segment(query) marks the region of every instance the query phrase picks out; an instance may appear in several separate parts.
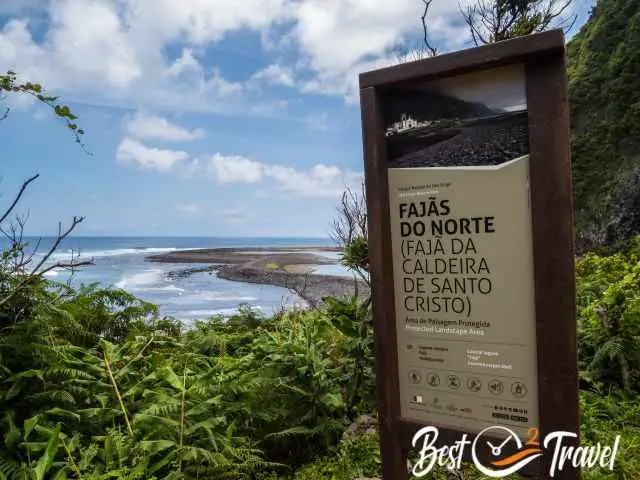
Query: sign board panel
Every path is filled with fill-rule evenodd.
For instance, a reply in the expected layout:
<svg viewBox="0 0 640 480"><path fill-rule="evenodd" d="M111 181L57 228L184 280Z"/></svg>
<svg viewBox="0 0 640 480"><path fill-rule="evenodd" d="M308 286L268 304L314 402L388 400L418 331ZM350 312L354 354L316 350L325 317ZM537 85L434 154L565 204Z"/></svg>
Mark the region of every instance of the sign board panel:
<svg viewBox="0 0 640 480"><path fill-rule="evenodd" d="M445 424L467 431L478 432L497 423L511 426L523 436L538 425L536 332L535 327L531 222L528 181L528 155L495 167L427 168L391 169L389 173L390 203L398 348L401 410L402 417L432 424Z"/></svg>
<svg viewBox="0 0 640 480"><path fill-rule="evenodd" d="M439 428L441 445L452 445L463 434L476 434L489 428L507 428L523 440L560 430L578 433L577 360L571 186L563 34L558 30L365 73L360 76L371 271L373 298L381 447L384 479L407 478L406 463L412 437L423 425ZM537 475L546 469L549 459L543 456L537 464L518 473ZM577 478L578 470L570 467L556 478Z"/></svg>

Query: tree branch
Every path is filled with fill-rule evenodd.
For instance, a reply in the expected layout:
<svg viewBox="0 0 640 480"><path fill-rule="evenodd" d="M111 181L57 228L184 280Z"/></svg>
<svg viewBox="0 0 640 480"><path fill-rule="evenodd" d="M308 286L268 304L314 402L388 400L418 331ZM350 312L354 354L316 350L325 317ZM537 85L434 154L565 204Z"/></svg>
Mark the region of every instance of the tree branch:
<svg viewBox="0 0 640 480"><path fill-rule="evenodd" d="M575 23L577 16L570 22L562 17L575 0L476 0L471 4L464 8L459 4L460 11L475 45L490 43L496 42L547 30L554 25L571 28Z"/></svg>
<svg viewBox="0 0 640 480"><path fill-rule="evenodd" d="M423 14L421 18L423 29L423 40L426 47L432 56L437 56L438 52L437 48L430 43L428 33L427 22L427 18L429 10L433 1L434 0L422 0L424 5L424 9Z"/></svg>
<svg viewBox="0 0 640 480"><path fill-rule="evenodd" d="M72 270L77 268L83 266L93 265L94 263L91 259L86 261L82 261L74 262L75 261L68 262L58 262L40 271L37 275L41 276L48 272L57 268L68 269Z"/></svg>
<svg viewBox="0 0 640 480"><path fill-rule="evenodd" d="M58 262L41 270L42 266L46 263L59 246L62 241L84 220L84 217L74 217L72 223L68 229L63 232L61 224L59 224L58 235L53 245L30 273L24 274L24 278L14 287L10 293L0 300L0 307L6 303L19 291L36 278L40 278L46 273L56 268L61 268L74 270L79 267L93 264L93 261L74 261L73 259L69 262Z"/></svg>
<svg viewBox="0 0 640 480"><path fill-rule="evenodd" d="M24 182L19 192L14 199L12 203L4 213L0 217L0 226L11 213L21 198L28 186L40 176L38 173Z"/></svg>
<svg viewBox="0 0 640 480"><path fill-rule="evenodd" d="M52 246L29 275L36 275L38 271L42 266L51 256L57 249L62 241L75 229L77 225L84 221L85 217L80 217L74 216L72 222L70 226L66 231L62 232L62 226L59 222L58 230L58 234Z"/></svg>

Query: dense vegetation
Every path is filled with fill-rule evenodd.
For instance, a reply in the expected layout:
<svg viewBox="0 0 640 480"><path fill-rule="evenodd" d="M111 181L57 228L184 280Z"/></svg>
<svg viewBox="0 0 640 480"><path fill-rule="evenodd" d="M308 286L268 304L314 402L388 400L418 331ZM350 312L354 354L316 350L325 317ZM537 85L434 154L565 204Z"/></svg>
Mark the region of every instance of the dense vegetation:
<svg viewBox="0 0 640 480"><path fill-rule="evenodd" d="M588 22L570 42L568 52L574 182L578 247L586 249L605 244L617 248L621 242L640 232L640 121L640 3L636 0L599 0Z"/></svg>
<svg viewBox="0 0 640 480"><path fill-rule="evenodd" d="M178 323L157 317L156 308L118 290L103 290L91 285L79 291L38 278L15 293L21 276L1 274L0 281L0 422L3 441L0 450L0 472L8 478L265 478L270 472L283 473L330 449L357 414L374 411L372 357L367 309L351 301L329 300L326 311L289 312L265 319L248 309L226 322L219 319L198 323L192 331L182 332ZM18 247L4 253L6 264Z"/></svg>
<svg viewBox="0 0 640 480"><path fill-rule="evenodd" d="M353 299L327 299L327 307L321 310L283 312L268 319L246 308L226 322L218 318L200 322L191 330L183 332L179 323L158 317L156 308L121 291L88 286L78 291L40 278L30 278L26 286L22 275L8 274L12 260L23 246L17 245L3 253L0 269L0 478L18 479L71 478L91 480L111 478L137 479L246 478L353 479L360 475L375 475L380 468L375 427L349 433L349 426L362 415L375 416L375 393L370 309ZM580 365L584 390L581 397L583 442L611 442L617 433L624 436L617 469L609 478L639 478L640 462L633 447L640 438L640 405L634 398L640 391L640 237L623 251L604 258L591 253L578 262L579 289ZM603 472L591 472L592 478L607 478Z"/></svg>

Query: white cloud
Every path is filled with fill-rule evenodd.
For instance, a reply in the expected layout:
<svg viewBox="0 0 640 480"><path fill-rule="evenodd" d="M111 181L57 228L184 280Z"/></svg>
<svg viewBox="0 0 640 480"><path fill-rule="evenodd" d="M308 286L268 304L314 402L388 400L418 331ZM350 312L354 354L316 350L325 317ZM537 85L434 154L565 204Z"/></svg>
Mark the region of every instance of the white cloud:
<svg viewBox="0 0 640 480"><path fill-rule="evenodd" d="M269 27L275 21L282 18L289 9L289 0L244 0L240 2L229 2L225 0L185 0L178 2L174 0L132 0L126 12L127 22L132 26L132 30L138 30L156 40L165 41L182 38L195 45L204 45L219 40L228 32L244 28L259 31Z"/></svg>
<svg viewBox="0 0 640 480"><path fill-rule="evenodd" d="M312 73L302 85L302 92L344 96L350 104L358 101L358 73L391 65L396 62L395 48L408 42L412 45L421 32L420 18L424 4L415 0L396 0L392 2L376 2L369 0L306 0L299 3L296 13L297 22L293 32L303 56L301 67ZM453 22L459 18L458 3L447 0L436 0L432 5L429 15L429 33L434 42L442 46L444 50L461 47L468 39L465 28ZM471 0L461 0L462 6Z"/></svg>
<svg viewBox="0 0 640 480"><path fill-rule="evenodd" d="M25 18L15 18L0 28L0 69L14 68L26 79L42 82L49 90L63 94L67 99L99 104L134 105L184 111L212 111L264 115L278 110L278 100L256 95L255 89L245 88L258 78L270 85L301 86L302 91L344 96L351 101L357 100L356 89L357 73L370 67L387 65L392 62L391 49L410 36L419 37L422 3L415 0L376 1L372 0L245 0L238 2L223 0L133 0L57 0L45 3L50 22L44 34L35 39ZM299 55L291 64L275 63L243 80L229 81L224 73L203 62L202 58L213 58L208 49L228 34L242 30L260 33L265 52L276 53L282 50ZM461 35L462 27L452 27L452 18L458 18L458 2L435 0L430 15L430 31L433 38L445 42L448 47L460 45L467 36ZM178 58L168 58L167 46L184 48ZM17 13L20 2L11 0L7 9ZM30 5L38 4L38 0L28 0Z"/></svg>
<svg viewBox="0 0 640 480"><path fill-rule="evenodd" d="M261 32L261 46L266 52L270 52L293 48L295 45L292 31L276 29L266 29Z"/></svg>
<svg viewBox="0 0 640 480"><path fill-rule="evenodd" d="M344 96L349 103L358 102L358 75L362 72L385 67L398 62L395 52L400 46L408 47L421 46L422 26L420 18L423 13L424 3L417 0L376 1L372 0L301 0L295 10L295 25L292 32L294 41L302 55L299 61L298 70L307 72L306 80L300 83L302 92ZM460 10L476 0L435 0L431 5L428 15L428 31L431 42L445 52L472 46L468 28L461 18ZM585 9L585 3L592 4L593 0L573 2L572 9L576 12Z"/></svg>
<svg viewBox="0 0 640 480"><path fill-rule="evenodd" d="M243 28L258 30L266 28L279 18L288 0L248 0L241 2L187 0L177 3L171 0L133 0L127 3L116 0L58 0L48 3L49 21L42 40L34 39L27 18L16 18L0 26L0 70L14 69L25 80L38 81L57 94L63 94L67 101L81 101L98 105L135 105L183 111L202 111L252 113L254 103L242 95L244 91L241 83L227 81L219 71L209 65L203 66L195 52L202 56L213 42L218 41L228 32ZM178 59L167 58L166 47L171 44L185 47Z"/></svg>
<svg viewBox="0 0 640 480"><path fill-rule="evenodd" d="M181 141L192 141L203 137L205 132L201 129L196 129L191 131L170 122L166 119L157 115L137 114L127 123L126 130L132 136L141 140Z"/></svg>
<svg viewBox="0 0 640 480"><path fill-rule="evenodd" d="M333 197L341 194L347 186L353 186L359 184L362 180L362 173L341 170L339 167L320 164L316 165L307 171L298 170L291 167L267 164L245 158L241 156L224 156L217 153L208 160L207 169L220 184L256 184L262 181L266 182L267 186L283 194L299 197Z"/></svg>
<svg viewBox="0 0 640 480"><path fill-rule="evenodd" d="M289 67L284 67L278 64L272 64L264 69L256 73L252 77L252 81L263 82L267 84L291 87L295 86L295 83L293 71Z"/></svg>
<svg viewBox="0 0 640 480"><path fill-rule="evenodd" d="M209 76L198 59L196 58L192 49L185 48L182 52L181 56L167 66L162 75L171 80L177 82L176 88L183 90L183 94L194 94L201 95L209 93L213 93L220 98L229 98L242 93L244 89L242 84L237 82L230 82L224 79L218 68L213 68Z"/></svg>
<svg viewBox="0 0 640 480"><path fill-rule="evenodd" d="M224 156L219 153L217 153L208 160L207 170L214 175L218 182L223 184L242 183L250 184L259 182L262 178L263 170L263 164L240 156Z"/></svg>
<svg viewBox="0 0 640 480"><path fill-rule="evenodd" d="M310 67L317 71L345 71L368 55L379 55L399 41L403 33L413 27L417 28L422 5L414 0L396 0L392 2L376 2L369 0L307 0L299 3L296 13L297 24L294 31L298 42L303 52L307 54Z"/></svg>
<svg viewBox="0 0 640 480"><path fill-rule="evenodd" d="M149 147L134 139L127 137L122 140L117 149L116 158L118 162L126 164L133 164L145 169L151 169L163 172L168 172L176 165L187 160L189 156L186 152L166 149L161 149Z"/></svg>
<svg viewBox="0 0 640 480"><path fill-rule="evenodd" d="M50 31L49 42L56 47L58 53L65 53L57 56L57 72L76 71L82 65L82 75L75 80L82 83L99 81L116 88L125 88L143 75L142 64L139 54L129 37L128 32L112 3L105 0L65 0L52 3L51 20L55 28Z"/></svg>
<svg viewBox="0 0 640 480"><path fill-rule="evenodd" d="M375 60L359 62L355 64L345 71L326 71L320 72L313 77L302 84L301 91L304 93L312 93L343 97L348 104L357 104L359 100L359 92L358 77L361 72L368 71L389 66L395 62L395 58L393 54L388 55Z"/></svg>
<svg viewBox="0 0 640 480"><path fill-rule="evenodd" d="M278 99L255 94L261 90L250 87L258 81L265 86L298 86L302 92L342 96L351 102L357 101L357 77L360 72L394 63L393 50L400 45L415 44L422 35L421 16L424 3L417 0L247 0L240 1L206 0L0 0L0 13L8 13L14 17L0 28L0 70L14 69L27 79L43 83L48 89L64 94L65 98L102 104L134 105L184 111L208 111L263 115L277 111ZM229 80L230 75L215 68L216 51L209 50L231 32L250 31L260 35L264 58L270 65L241 79ZM428 18L430 38L445 51L469 45L469 34L458 11L473 0L434 0ZM35 6L39 6L38 24L30 25L28 16ZM576 11L585 9L593 0L573 4ZM177 58L170 58L166 52L182 49ZM46 27L35 39L30 29L40 28ZM43 12L47 13L48 23L42 23Z"/></svg>
<svg viewBox="0 0 640 480"><path fill-rule="evenodd" d="M300 171L290 167L276 166L265 166L265 176L276 181L277 188L280 192L297 197L335 197L340 195L344 191L346 186L351 186L360 181L362 175L355 172L344 171L337 167L319 164L307 171Z"/></svg>

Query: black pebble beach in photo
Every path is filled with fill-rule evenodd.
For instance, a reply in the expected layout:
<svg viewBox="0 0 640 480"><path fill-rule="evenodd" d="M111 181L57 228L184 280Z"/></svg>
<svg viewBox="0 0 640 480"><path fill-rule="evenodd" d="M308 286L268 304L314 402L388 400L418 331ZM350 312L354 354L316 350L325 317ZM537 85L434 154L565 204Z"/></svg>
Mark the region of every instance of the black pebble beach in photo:
<svg viewBox="0 0 640 480"><path fill-rule="evenodd" d="M386 109L387 127L386 136L389 166L397 168L499 165L529 153L528 116L526 108L508 110L489 107L481 103L468 102L436 92L412 90L394 92Z"/></svg>

